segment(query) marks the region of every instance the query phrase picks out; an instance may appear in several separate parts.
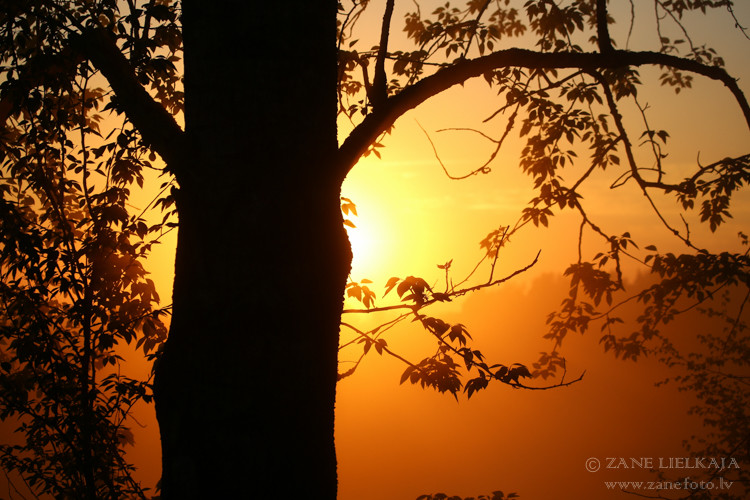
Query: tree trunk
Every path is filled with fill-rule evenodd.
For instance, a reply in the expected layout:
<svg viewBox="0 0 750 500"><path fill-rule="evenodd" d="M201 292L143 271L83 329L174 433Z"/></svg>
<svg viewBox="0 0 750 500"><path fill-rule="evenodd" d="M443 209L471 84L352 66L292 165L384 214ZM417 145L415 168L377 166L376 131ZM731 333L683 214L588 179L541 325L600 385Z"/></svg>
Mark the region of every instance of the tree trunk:
<svg viewBox="0 0 750 500"><path fill-rule="evenodd" d="M185 131L189 149L175 170L180 187L177 197L180 224L177 250L171 332L157 370L155 389L163 452L162 496L166 499L213 498L336 498L336 464L333 434L339 320L351 255L340 212L340 176L335 174L336 136L336 1L308 1L268 2L184 0L183 15L185 58Z"/></svg>

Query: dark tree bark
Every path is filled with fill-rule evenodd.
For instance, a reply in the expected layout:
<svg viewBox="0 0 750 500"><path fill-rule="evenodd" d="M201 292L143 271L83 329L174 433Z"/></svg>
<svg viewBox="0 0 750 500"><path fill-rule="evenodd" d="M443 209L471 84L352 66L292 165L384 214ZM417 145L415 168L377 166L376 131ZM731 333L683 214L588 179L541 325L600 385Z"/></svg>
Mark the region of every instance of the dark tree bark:
<svg viewBox="0 0 750 500"><path fill-rule="evenodd" d="M336 498L336 464L333 434L339 322L351 254L340 211L341 168L336 168L336 2L265 2L184 0L183 17L185 56L185 149L178 162L170 166L178 180L179 235L177 248L171 332L157 370L156 397L163 449L163 498Z"/></svg>

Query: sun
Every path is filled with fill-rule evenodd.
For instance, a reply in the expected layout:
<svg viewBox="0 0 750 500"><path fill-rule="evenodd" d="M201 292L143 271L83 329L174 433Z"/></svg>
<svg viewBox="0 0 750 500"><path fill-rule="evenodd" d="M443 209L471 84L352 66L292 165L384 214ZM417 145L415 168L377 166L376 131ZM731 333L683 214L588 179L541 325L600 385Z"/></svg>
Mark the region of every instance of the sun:
<svg viewBox="0 0 750 500"><path fill-rule="evenodd" d="M376 224L373 220L362 221L354 218L356 227L346 227L349 240L351 245L353 255L351 275L353 279L361 279L363 278L374 279L375 274L381 274L384 263L383 256L384 252L382 235L379 232Z"/></svg>

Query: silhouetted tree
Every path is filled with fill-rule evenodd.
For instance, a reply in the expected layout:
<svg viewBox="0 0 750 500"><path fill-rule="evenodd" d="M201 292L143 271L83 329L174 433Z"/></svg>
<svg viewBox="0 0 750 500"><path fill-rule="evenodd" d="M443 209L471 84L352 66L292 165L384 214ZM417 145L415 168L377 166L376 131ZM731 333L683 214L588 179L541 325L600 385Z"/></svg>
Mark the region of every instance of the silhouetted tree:
<svg viewBox="0 0 750 500"><path fill-rule="evenodd" d="M144 172L155 158L129 123L112 117L102 122L112 106L100 79L76 48L60 4L2 2L2 39L0 57L3 62L0 104L1 137L0 231L0 419L15 423L21 440L0 445L0 464L12 486L21 478L31 492L61 498L145 498L142 488L132 477L133 467L124 459L123 446L133 443L131 409L139 400L151 401L151 380L139 380L119 368L122 353L117 344L134 341L150 358L168 334L163 319L169 308L158 308L159 295L143 264L150 248L172 225L168 198L158 201L167 216L161 223L149 223L128 205L132 188L144 183ZM151 62L141 69L155 71Z"/></svg>
<svg viewBox="0 0 750 500"><path fill-rule="evenodd" d="M669 135L644 123L642 136L654 154L646 169L622 117L621 102L637 98L640 66L661 67L661 83L679 90L689 87L693 75L723 83L750 125L750 108L736 81L722 68L723 61L708 48L661 37L654 51L619 50L607 27L613 21L605 0L468 1L464 7L440 6L424 17L419 8L406 16L406 31L414 50L392 48L389 43L394 0L387 0L377 48L357 52L351 30L370 2L222 2L137 0L3 0L0 21L3 78L0 95L3 141L3 234L30 234L39 241L5 243L4 277L34 296L49 287L64 295L74 275L79 296L39 298L17 316L31 323L52 299L71 305L60 325L48 314L34 335L70 334L76 363L85 368L71 389L82 414L71 414L70 429L78 429L86 459L99 451L86 431L93 417L96 360L105 355L91 344L141 337L152 349L160 338L150 295L140 299L145 309L128 317L137 333L107 324L114 313L129 308L144 273L128 276L139 250L130 248L129 238L154 239L166 226L148 226L127 211L127 186L140 180L156 154L177 183L159 203L168 210L174 201L179 225L170 334L156 365L155 396L163 449L163 494L164 498L336 497L336 464L333 433L339 326L351 257L341 212L340 184L361 156L380 148L379 139L402 114L453 86L481 76L505 98L495 116L506 116L497 149L517 121L526 141L519 166L533 178L537 193L517 225L492 232L483 243L490 268L510 236L524 224L544 225L559 210L579 212L582 230L602 238L604 252L570 266L571 293L550 323L555 348L535 365L536 376L550 377L564 364L557 348L569 331L583 331L598 315L611 327L617 319L597 309L623 287L620 259L636 254L630 234L608 235L584 208L580 190L594 171L612 171L615 186L634 182L649 200L658 193L675 194L685 211L699 203L702 218L714 230L729 214L730 196L748 180L748 156L715 159L676 182L669 181L662 147ZM748 283L746 253L711 253L656 214L685 244L684 255L659 254L652 246L643 262L671 286L639 294L647 309L640 330L620 337L605 328L604 346L627 358L641 355L681 296L700 301L725 285ZM442 292L411 276L388 284L439 342L439 354L407 367L406 378L452 392L480 390L493 380L515 386L530 373L524 366L488 366L475 350L467 348L465 330L419 313L424 306L469 292L447 281ZM731 1L655 1L658 22L675 22L696 9L732 8ZM83 464L75 469L88 498L116 494L98 482L97 472ZM576 159L575 146L589 148L590 160L572 181L562 179ZM24 328L5 319L20 300L10 295L4 304L5 338L15 339ZM109 286L112 280L125 288L111 309L97 289ZM15 343L14 361L3 369L12 376L36 362L23 359ZM341 116L354 122L353 131L339 143L336 124ZM92 112L98 107L125 122L96 121ZM363 331L364 343L382 352L386 346ZM459 379L461 365L479 374L465 384ZM26 244L37 257L17 267ZM512 47L530 39L534 48ZM112 274L97 275L99 262ZM184 56L184 81L177 66Z"/></svg>
<svg viewBox="0 0 750 500"><path fill-rule="evenodd" d="M748 409L750 405L750 392L748 388L748 366L750 362L750 337L747 333L747 315L743 313L750 297L746 287L732 286L714 294L712 300L704 301L693 315L705 316L711 327L698 326L691 332L685 332L680 336L662 336L660 343L655 350L661 361L671 368L674 376L662 383L673 383L682 391L688 391L697 397L689 412L702 420L703 432L688 437L683 443L690 456L698 458L725 458L726 466L689 471L689 480L694 483L702 481L716 483L719 477L732 487L726 491L711 491L705 488L690 492L689 498L702 499L720 498L735 499L746 498L750 490L750 474L744 466L750 459L750 427L748 423ZM684 477L670 477L667 479L685 481ZM738 461L738 465L729 465L732 458ZM673 471L660 471L663 478L668 476L664 473Z"/></svg>

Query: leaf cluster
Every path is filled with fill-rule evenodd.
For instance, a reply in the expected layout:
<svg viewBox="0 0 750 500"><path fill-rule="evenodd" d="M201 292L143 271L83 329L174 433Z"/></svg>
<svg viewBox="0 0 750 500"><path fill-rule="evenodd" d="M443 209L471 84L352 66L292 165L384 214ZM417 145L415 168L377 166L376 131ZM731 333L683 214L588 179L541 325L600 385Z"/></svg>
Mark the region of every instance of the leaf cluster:
<svg viewBox="0 0 750 500"><path fill-rule="evenodd" d="M131 343L153 361L166 337L169 307L164 307L144 265L151 248L176 225L171 179L164 180L160 194L145 208L132 207L131 194L162 168L131 122L123 118L118 97L100 86L103 80L77 48L80 33L100 29L126 54L139 82L170 112L179 113L183 102L177 65L181 41L174 2L73 1L63 9L54 2L11 2L12 10L3 10L0 36L0 252L0 419L14 424L24 443L0 445L0 462L14 484L36 495L47 494L60 498L145 497L145 490L131 477L134 469L125 458L124 447L133 444L131 409L140 401L152 401L151 380L137 380L121 372L124 348ZM154 207L162 212L156 219L147 212Z"/></svg>
<svg viewBox="0 0 750 500"><path fill-rule="evenodd" d="M373 346L378 354L387 354L398 359L407 365L400 379L401 384L407 381L443 393L447 392L457 398L461 391L469 398L477 392L488 387L493 380L515 388L546 389L558 386L538 387L526 386L522 380L534 376L524 364L488 363L480 350L471 347L472 336L465 325L461 323L450 324L435 316L424 314L425 308L438 303L451 301L467 293L503 283L533 266L535 262L503 278L494 279L494 271L500 249L509 241L510 235L516 230L506 226L501 226L486 237L480 245L484 251L482 258L470 275L456 285L450 275L453 259L436 267L445 272L445 291L439 291L422 278L411 276L405 278L391 277L385 285L384 297L395 290L401 303L379 307L374 307L374 293L370 290L371 281L351 282L347 285L347 296L356 298L365 304L365 309L344 310L344 313L375 313L399 310L409 311L366 332L345 321L341 325L357 333L355 339L341 344L340 351L356 343L364 346L360 359L350 369L339 375L340 379L351 375ZM392 350L381 336L394 326L407 318L418 323L436 342L436 351L415 364ZM483 262L489 267L489 275L486 281L477 285L462 287ZM557 385L567 385L576 381L580 379Z"/></svg>

